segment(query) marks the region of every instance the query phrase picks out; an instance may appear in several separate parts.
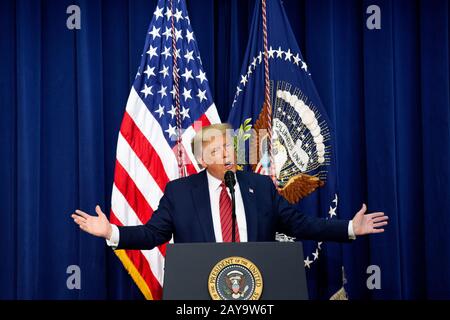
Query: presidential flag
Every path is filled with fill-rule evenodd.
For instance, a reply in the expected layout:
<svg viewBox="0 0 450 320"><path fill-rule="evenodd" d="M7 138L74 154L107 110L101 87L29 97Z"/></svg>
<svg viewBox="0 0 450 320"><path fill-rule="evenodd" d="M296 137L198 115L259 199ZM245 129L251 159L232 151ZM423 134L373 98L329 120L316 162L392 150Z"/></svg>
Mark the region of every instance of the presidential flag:
<svg viewBox="0 0 450 320"><path fill-rule="evenodd" d="M262 174L271 175L281 194L290 202L297 205L303 213L330 219L338 215L338 193L333 122L329 119L313 82L309 68L301 53L280 0L258 0L255 6L249 40L228 121L238 130L238 150L242 149L242 140L246 143L250 151L240 160L245 160L251 169ZM330 298L342 285L342 269L341 248L338 244L304 241L305 267L307 271L310 298ZM294 240L285 235L278 234L278 240ZM249 139L255 131L259 134L255 138Z"/></svg>
<svg viewBox="0 0 450 320"><path fill-rule="evenodd" d="M159 0L147 33L141 62L129 96L118 137L114 182L112 194L110 219L112 223L122 226L140 225L146 223L157 208L167 183L182 176L198 172L199 168L190 149L190 143L194 135L202 126L220 122L204 70L184 0ZM142 292L147 299L161 299L162 293L165 244L152 250L119 250L115 252Z"/></svg>

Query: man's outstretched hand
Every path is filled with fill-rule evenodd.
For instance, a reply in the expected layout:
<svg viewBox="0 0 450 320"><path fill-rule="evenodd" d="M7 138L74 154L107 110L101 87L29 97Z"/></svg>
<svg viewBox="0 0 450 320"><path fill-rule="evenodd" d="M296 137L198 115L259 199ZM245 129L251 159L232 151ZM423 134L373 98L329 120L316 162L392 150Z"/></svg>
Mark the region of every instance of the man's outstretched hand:
<svg viewBox="0 0 450 320"><path fill-rule="evenodd" d="M383 226L387 225L388 216L384 216L384 212L377 212L366 214L367 208L364 203L361 210L356 213L352 220L353 226L353 230L356 236L384 232Z"/></svg>
<svg viewBox="0 0 450 320"><path fill-rule="evenodd" d="M106 239L110 239L111 237L112 229L107 217L102 211L98 204L95 209L98 216L92 216L80 210L76 210L74 214L71 215L75 223L79 225L82 230L95 236L102 237Z"/></svg>

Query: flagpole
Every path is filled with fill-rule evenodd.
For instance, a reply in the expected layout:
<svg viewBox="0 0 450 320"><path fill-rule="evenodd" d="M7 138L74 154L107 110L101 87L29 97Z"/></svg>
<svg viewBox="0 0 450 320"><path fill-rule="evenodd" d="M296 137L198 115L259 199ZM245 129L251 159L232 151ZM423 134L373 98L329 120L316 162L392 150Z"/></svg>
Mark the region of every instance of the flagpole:
<svg viewBox="0 0 450 320"><path fill-rule="evenodd" d="M173 4L173 0L170 0L171 12L171 25L173 61L173 76L175 92L175 105L176 115L177 137L177 158L179 173L179 177L185 177L185 167L183 161L183 153L181 141L181 126L182 128L181 119L180 109L179 86L179 77L177 65L177 59L176 40L174 16L175 14Z"/></svg>
<svg viewBox="0 0 450 320"><path fill-rule="evenodd" d="M268 118L267 128L268 132L267 141L267 145L268 153L270 157L270 174L273 182L276 188L278 185L277 180L275 174L275 165L272 147L272 106L270 96L270 82L269 73L268 50L268 44L267 21L266 4L266 0L262 0L262 11L263 33L263 48L264 52L265 84L265 107L267 112Z"/></svg>

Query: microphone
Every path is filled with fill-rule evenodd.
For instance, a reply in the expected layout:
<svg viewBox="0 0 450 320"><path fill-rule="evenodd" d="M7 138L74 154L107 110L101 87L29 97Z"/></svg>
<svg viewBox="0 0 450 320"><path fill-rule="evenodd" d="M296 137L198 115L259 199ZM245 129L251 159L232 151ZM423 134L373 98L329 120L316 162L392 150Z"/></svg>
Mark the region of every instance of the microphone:
<svg viewBox="0 0 450 320"><path fill-rule="evenodd" d="M233 244L235 242L236 232L236 223L235 202L235 192L234 187L236 183L235 174L231 171L226 171L224 176L224 180L225 184L228 188L230 190L232 203L232 240Z"/></svg>
<svg viewBox="0 0 450 320"><path fill-rule="evenodd" d="M231 171L226 171L224 177L224 179L225 185L229 188L230 192L230 193L234 193L234 186L236 183L235 176L233 172Z"/></svg>

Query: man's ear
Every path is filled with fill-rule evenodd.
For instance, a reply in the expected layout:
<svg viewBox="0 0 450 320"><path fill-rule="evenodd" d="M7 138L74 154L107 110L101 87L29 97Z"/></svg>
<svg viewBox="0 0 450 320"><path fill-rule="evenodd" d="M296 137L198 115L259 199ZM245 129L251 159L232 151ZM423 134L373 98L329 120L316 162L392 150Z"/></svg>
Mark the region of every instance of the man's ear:
<svg viewBox="0 0 450 320"><path fill-rule="evenodd" d="M200 159L199 164L201 165L202 169L206 169L208 165L207 164L203 159L204 158Z"/></svg>

